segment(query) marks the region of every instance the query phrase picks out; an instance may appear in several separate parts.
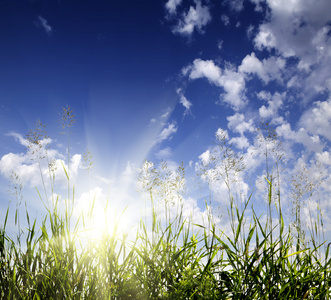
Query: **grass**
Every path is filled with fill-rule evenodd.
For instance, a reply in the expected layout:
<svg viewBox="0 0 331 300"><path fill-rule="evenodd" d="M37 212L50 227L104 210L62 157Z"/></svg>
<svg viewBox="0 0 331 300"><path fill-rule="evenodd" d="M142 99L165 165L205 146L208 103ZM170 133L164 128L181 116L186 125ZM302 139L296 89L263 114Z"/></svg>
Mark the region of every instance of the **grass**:
<svg viewBox="0 0 331 300"><path fill-rule="evenodd" d="M32 221L26 208L27 229L21 230L19 216L14 217L18 230L16 241L10 238L6 231L9 209L0 230L0 299L7 299L330 299L331 274L330 244L317 244L316 239L318 227L315 223L311 229L310 244L307 243L300 228L294 231L285 226L279 193L274 202L272 177L266 178L268 211L259 217L251 204L252 196L244 201L244 206L240 208L236 205L229 186L229 219L231 223L231 232L224 232L215 226L211 214L207 226L193 224L192 219L183 217L183 209L181 205L183 180L185 173L182 165L175 176L162 164L163 176L152 168L148 169L152 185L144 185L148 194L152 211L151 222L142 217L134 239L127 238L129 233L120 231L116 219L112 231L106 230L98 240L83 240L82 234L87 228L88 221L84 215L74 221L72 217L74 194L69 192L64 211L58 209L58 198L55 197L53 205L46 205L47 213L38 229L36 220ZM21 200L19 192L21 187L18 178L14 177L16 181L15 197ZM165 217L162 222L157 207L164 204ZM233 153L226 148L226 153L230 153L227 166L234 165ZM230 168L225 168L225 178L229 180ZM63 168L68 180L68 189L70 189L69 173ZM177 206L175 215L170 207L173 203ZM275 211L278 219L272 218ZM35 145L42 145L38 139Z"/></svg>

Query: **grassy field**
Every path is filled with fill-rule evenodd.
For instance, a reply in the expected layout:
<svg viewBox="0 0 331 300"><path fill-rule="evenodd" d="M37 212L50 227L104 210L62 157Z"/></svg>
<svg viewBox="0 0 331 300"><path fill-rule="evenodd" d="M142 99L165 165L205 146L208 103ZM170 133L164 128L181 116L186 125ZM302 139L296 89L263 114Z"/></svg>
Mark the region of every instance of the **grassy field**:
<svg viewBox="0 0 331 300"><path fill-rule="evenodd" d="M331 261L329 255L329 243L317 243L317 237L321 228L317 222L313 223L308 235L300 228L299 205L296 210L296 226L294 230L285 224L281 207L280 194L275 198L273 192L276 185L270 176L266 176L267 196L267 210L264 215L257 215L252 204L252 196L245 200L242 206L238 207L229 187L229 198L228 211L231 228L230 232L224 232L214 224L212 215L209 216L208 225L194 224L191 218L184 218L182 206L177 203L176 214L171 213L166 193L162 196L164 201L160 204L149 186L145 187L149 193L149 205L152 211L150 221L142 217L139 225L134 233L135 238L129 238L129 233L119 230L117 221L111 220L115 224L110 231L106 229L98 240L82 238L82 233L88 229L88 216L81 215L77 220L72 217L74 197L68 172L63 165L68 181L68 193L64 210L59 209L58 198L54 195L52 204L47 206L47 213L41 222L31 219L27 210L25 216L28 226L24 229L20 228L20 217L17 210L15 216L15 222L18 234L14 240L6 232L9 213L9 208L0 232L0 299L7 299L329 299L331 294ZM41 147L42 135L35 135L31 132L32 146ZM63 128L68 129L71 125L70 111L64 110L67 123ZM157 174L159 188L166 183L167 178L162 178ZM157 208L162 203L165 214L161 219ZM230 150L226 150L230 158L240 162L240 158L233 156ZM20 186L16 187L18 199ZM52 196L53 189L47 195Z"/></svg>

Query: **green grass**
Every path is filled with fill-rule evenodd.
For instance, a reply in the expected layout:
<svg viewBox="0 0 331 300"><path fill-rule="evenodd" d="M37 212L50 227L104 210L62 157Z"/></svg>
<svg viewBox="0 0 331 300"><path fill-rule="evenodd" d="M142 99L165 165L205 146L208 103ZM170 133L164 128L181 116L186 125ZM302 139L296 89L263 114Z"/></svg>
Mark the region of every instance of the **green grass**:
<svg viewBox="0 0 331 300"><path fill-rule="evenodd" d="M81 235L87 231L88 216L81 215L77 220L71 216L74 202L74 192L68 192L65 209L61 211L58 207L58 200L53 197L54 203L46 206L47 212L42 221L37 226L37 220L31 220L26 208L27 229L21 229L18 211L16 207L15 222L18 229L16 240L10 238L6 231L9 213L9 207L4 222L0 228L0 299L7 299L268 299L329 299L331 295L331 275L330 244L318 244L316 239L321 229L315 222L310 229L309 240L300 228L292 229L285 225L281 208L280 194L274 199L274 188L272 180L267 179L267 201L268 211L259 217L251 204L253 195L244 202L244 206L240 208L235 204L229 184L229 205L228 209L231 231L225 232L215 226L210 215L206 226L193 223L192 219L184 219L181 201L174 202L169 193L165 193L164 185L170 187L180 199L185 168L180 167L176 178L169 171L164 163L162 176L152 168L152 186L145 185L152 210L151 222L142 216L138 229L134 232L134 238L129 238L129 232L122 232L119 227L119 220L115 221L112 230L106 229L98 240L84 240ZM156 207L164 204L165 216L161 219ZM15 197L20 201L20 183L16 182ZM172 203L177 203L176 214L169 208ZM64 168L70 189L69 173ZM225 178L229 179L229 169L226 169ZM233 156L231 152L231 161L233 165ZM275 212L277 216L276 222L274 216Z"/></svg>
<svg viewBox="0 0 331 300"><path fill-rule="evenodd" d="M39 231L36 227L36 221L30 224L24 235L18 237L19 243L13 241L6 235L6 226L8 211L0 235L0 299L330 299L331 261L329 257L329 244L326 248L324 260L320 259L321 245L303 249L302 245L290 231L285 231L282 214L278 223L270 230L270 224L263 224L253 209L253 219L247 228L244 224L246 209L241 212L233 205L234 221L231 238L211 224L209 231L204 226L192 225L178 214L177 219L162 227L154 211L151 228L147 228L143 220L134 240L128 240L126 233L119 233L116 223L112 232L105 232L99 240L80 244L81 219L69 230L70 216L61 214L55 206L45 217ZM192 228L200 230L198 234L192 232Z"/></svg>

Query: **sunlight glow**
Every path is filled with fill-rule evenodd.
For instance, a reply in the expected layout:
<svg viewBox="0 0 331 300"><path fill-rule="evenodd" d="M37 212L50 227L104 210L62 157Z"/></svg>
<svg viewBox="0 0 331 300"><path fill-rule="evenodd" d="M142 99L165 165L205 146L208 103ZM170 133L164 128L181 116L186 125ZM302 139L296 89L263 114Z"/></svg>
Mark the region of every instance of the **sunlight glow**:
<svg viewBox="0 0 331 300"><path fill-rule="evenodd" d="M121 207L121 201L114 202L110 201L101 188L97 187L86 193L83 193L79 200L76 201L76 205L74 209L74 215L77 219L81 214L84 219L85 227L83 230L83 237L90 240L97 240L101 238L103 234L108 233L111 235L115 234L120 236L125 233L126 233L132 228L133 224L138 224L139 218L139 214L133 215L135 214L126 211L125 207ZM131 217L127 217L129 213Z"/></svg>

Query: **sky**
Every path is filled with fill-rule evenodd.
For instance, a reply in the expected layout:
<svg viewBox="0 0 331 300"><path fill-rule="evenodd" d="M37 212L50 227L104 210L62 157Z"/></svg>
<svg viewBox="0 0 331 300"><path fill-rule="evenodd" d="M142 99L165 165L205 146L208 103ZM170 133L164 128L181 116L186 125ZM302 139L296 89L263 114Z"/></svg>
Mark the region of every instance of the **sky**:
<svg viewBox="0 0 331 300"><path fill-rule="evenodd" d="M242 156L245 169L237 172L232 168L231 186L239 202L253 193L255 203L262 213L265 206L263 195L267 173L279 179L282 205L288 209L296 195L302 195L302 219L316 218L318 211L322 212L327 236L331 236L331 205L329 194L331 190L331 158L329 149L331 138L331 2L327 0L146 0L142 1L84 0L2 0L0 5L0 216L3 220L7 207L14 213L17 202L13 193L14 182L22 184L22 203L26 203L34 216L40 218L43 205L36 188L40 191L45 203L50 200L51 183L46 158L42 158L39 165L28 143L27 134L34 129L37 119L45 125L45 138L41 139L41 152L56 164L54 193L63 202L67 194L66 176L62 166L68 169L71 184L75 186L76 210L87 209L89 201L95 196L99 213L108 199L119 212L128 206L123 224L132 224L144 208L137 192L137 175L145 159L159 165L165 160L172 174L178 174L178 167L183 163L187 188L182 199L187 217L193 212L197 218L206 215L205 200L210 199L224 209L227 202L227 187L222 178L219 143L224 140L238 160ZM61 110L70 108L75 120L69 135L61 134ZM261 139L262 125L267 123L277 139ZM93 166L88 172L84 166L84 154L87 148L92 155ZM215 219L220 227L229 225L222 213ZM201 179L204 188L197 188L196 177ZM48 192L44 193L41 174L46 178L44 184Z"/></svg>

